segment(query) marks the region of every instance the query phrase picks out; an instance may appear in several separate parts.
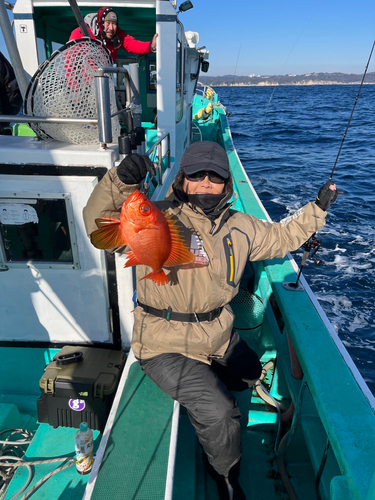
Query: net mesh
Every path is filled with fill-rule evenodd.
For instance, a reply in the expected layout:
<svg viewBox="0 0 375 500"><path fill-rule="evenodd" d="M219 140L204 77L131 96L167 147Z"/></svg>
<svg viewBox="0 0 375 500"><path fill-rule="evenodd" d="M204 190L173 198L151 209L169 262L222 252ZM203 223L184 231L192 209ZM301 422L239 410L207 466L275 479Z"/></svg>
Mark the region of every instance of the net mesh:
<svg viewBox="0 0 375 500"><path fill-rule="evenodd" d="M32 116L97 119L97 112L95 81L95 73L101 68L113 66L108 52L99 41L87 38L69 42L57 51L39 67L29 84L25 98L25 114ZM91 144L98 143L98 126L89 124L78 124L44 123L29 124L40 139L52 138L61 141L76 144ZM117 111L114 83L111 74L109 78L110 90L111 114ZM120 126L118 116L112 118L112 134L115 138L120 135Z"/></svg>
<svg viewBox="0 0 375 500"><path fill-rule="evenodd" d="M237 295L232 300L230 304L231 307L235 316L234 325L234 329L238 331L243 339L249 343L256 341L259 337L261 333L262 325L264 314L264 305L261 299L256 295L249 292L248 290L240 288Z"/></svg>

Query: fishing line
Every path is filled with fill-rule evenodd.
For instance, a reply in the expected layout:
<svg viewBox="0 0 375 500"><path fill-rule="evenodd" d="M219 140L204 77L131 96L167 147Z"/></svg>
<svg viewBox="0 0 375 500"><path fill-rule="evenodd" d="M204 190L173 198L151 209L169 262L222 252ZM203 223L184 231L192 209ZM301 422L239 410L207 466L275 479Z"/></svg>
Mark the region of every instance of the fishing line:
<svg viewBox="0 0 375 500"><path fill-rule="evenodd" d="M235 69L233 77L232 85L233 87L235 76L236 76L237 68L238 63L241 50L242 45L241 43L239 49L236 62Z"/></svg>
<svg viewBox="0 0 375 500"><path fill-rule="evenodd" d="M297 281L293 284L289 282L291 289L297 289L299 280L304 266L310 253L310 259L314 260L313 257L319 249L322 243L316 238L315 233L301 246L304 248L304 252L299 272L297 276ZM363 74L361 83L358 91L356 97L351 113L346 129L344 133L338 153L330 176L329 181L331 181L343 146L346 137L360 94L364 81L371 59L372 55L375 45L375 40L374 40L366 66ZM315 259L315 263L319 265L323 262L319 259ZM344 191L337 189L337 194L344 194ZM312 254L309 252L314 249Z"/></svg>
<svg viewBox="0 0 375 500"><path fill-rule="evenodd" d="M360 94L364 81L369 65L375 45L375 40L374 40L369 57L367 63L357 95L355 100L349 120L345 131L343 137L333 168L330 176L329 180L333 180L332 179L340 154L346 137L353 115L354 111L358 101Z"/></svg>
<svg viewBox="0 0 375 500"><path fill-rule="evenodd" d="M230 104L233 91L234 81L236 76L238 61L239 61L239 57L242 45L241 43L239 49L235 66L235 68L232 83L233 84L229 87L231 88L230 93L228 97L228 104L229 102ZM232 113L228 113L228 117L230 114Z"/></svg>

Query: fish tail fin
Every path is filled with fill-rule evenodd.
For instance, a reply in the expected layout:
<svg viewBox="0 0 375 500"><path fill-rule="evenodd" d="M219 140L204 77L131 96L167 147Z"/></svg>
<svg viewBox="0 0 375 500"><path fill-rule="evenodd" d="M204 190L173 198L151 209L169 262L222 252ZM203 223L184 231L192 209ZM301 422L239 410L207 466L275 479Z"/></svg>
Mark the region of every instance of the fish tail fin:
<svg viewBox="0 0 375 500"><path fill-rule="evenodd" d="M188 264L194 262L195 258L194 254L190 251L183 241L181 236L181 232L178 226L176 221L171 218L171 217L164 214L166 217L168 225L170 230L171 240L171 250L167 260L164 264L164 266L169 267Z"/></svg>
<svg viewBox="0 0 375 500"><path fill-rule="evenodd" d="M128 244L122 234L121 228L121 224L119 220L114 218L99 218L95 220L95 221L99 228L91 233L91 243L97 248L102 249L106 249L117 248Z"/></svg>
<svg viewBox="0 0 375 500"><path fill-rule="evenodd" d="M153 271L145 276L138 281L140 281L144 279L150 279L156 283L158 285L163 285L168 283L168 278L163 270L158 270L160 271Z"/></svg>

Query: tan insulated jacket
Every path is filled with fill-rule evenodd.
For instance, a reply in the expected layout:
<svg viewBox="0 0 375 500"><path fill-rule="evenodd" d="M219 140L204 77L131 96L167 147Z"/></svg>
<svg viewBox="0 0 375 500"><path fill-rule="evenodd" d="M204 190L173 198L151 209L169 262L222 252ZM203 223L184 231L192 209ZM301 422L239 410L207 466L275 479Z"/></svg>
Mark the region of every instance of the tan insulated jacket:
<svg viewBox="0 0 375 500"><path fill-rule="evenodd" d="M140 307L136 307L132 346L136 358L146 359L162 353L180 353L188 357L210 363L210 356L220 357L225 353L231 334L234 317L228 304L238 291L240 280L247 261L256 261L284 256L290 251L298 249L312 233L324 226L326 213L314 203L309 203L292 216L279 223L270 223L227 208L213 224L201 211L187 203L173 203L174 192L163 201L155 202L158 208L177 217L182 225L188 228L187 233L196 241L207 264L202 267L188 268L181 266L165 270L169 278L168 284L159 286L149 279L137 281L137 297L141 303L160 309L167 309L169 305L175 313L205 313L224 305L221 315L212 321L190 323L166 320L147 313ZM116 168L112 168L95 188L83 212L88 236L96 229L95 219L99 217L119 217L121 208L128 195L137 189L139 185L126 185L117 178ZM137 280L149 273L151 269L143 265L137 265Z"/></svg>

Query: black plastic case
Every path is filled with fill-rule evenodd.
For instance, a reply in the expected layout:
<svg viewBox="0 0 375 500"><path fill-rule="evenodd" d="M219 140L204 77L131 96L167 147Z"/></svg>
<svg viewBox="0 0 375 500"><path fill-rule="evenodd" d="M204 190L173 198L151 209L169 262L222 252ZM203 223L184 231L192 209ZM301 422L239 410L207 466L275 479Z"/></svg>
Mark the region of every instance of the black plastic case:
<svg viewBox="0 0 375 500"><path fill-rule="evenodd" d="M42 423L48 423L55 428L60 426L78 428L81 422L87 422L91 429L103 431L107 420L125 362L126 356L124 352L93 347L65 346L46 367L44 374L40 380L40 387L42 391L42 395L37 402L38 421Z"/></svg>

